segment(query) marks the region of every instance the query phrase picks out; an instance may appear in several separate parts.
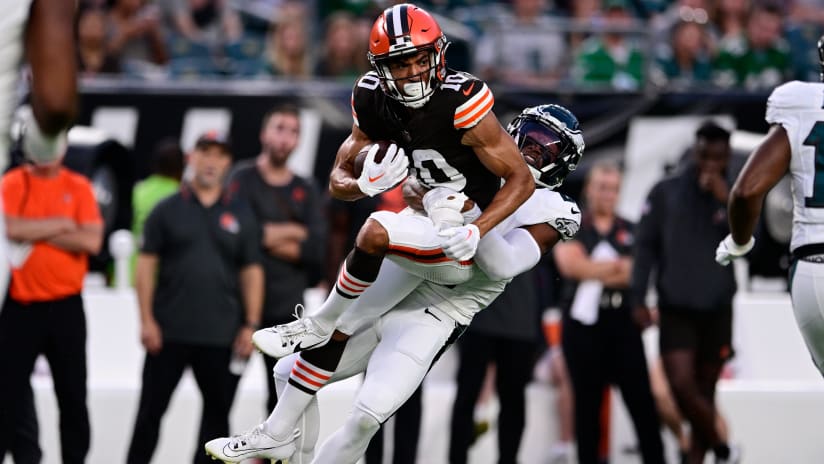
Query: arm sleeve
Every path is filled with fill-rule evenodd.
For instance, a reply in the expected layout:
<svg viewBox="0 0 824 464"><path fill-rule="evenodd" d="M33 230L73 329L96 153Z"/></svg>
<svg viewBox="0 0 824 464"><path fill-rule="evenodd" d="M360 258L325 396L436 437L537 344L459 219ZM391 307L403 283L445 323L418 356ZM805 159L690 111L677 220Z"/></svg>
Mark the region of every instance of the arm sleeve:
<svg viewBox="0 0 824 464"><path fill-rule="evenodd" d="M2 189L2 200L4 213L11 216L15 216L20 214L22 198L25 193L25 187L21 181L21 176L17 175L18 173L14 171L3 176L0 185Z"/></svg>
<svg viewBox="0 0 824 464"><path fill-rule="evenodd" d="M663 197L659 183L653 189L648 196L643 208L642 216L636 228L636 242L630 289L631 305L636 306L644 306L651 272L657 265L660 243L660 227Z"/></svg>
<svg viewBox="0 0 824 464"><path fill-rule="evenodd" d="M231 169L226 179L225 184L228 193L234 198L241 198L245 201L248 199L246 187L246 182L244 182L244 167L243 162L237 162Z"/></svg>
<svg viewBox="0 0 824 464"><path fill-rule="evenodd" d="M163 247L164 238L163 227L163 207L164 201L155 206L149 214L144 225L142 236L137 239L140 241L140 252L150 254L159 254Z"/></svg>
<svg viewBox="0 0 824 464"><path fill-rule="evenodd" d="M503 235L493 229L484 236L480 243L475 257L475 261L488 277L496 281L509 279L532 268L539 262L541 255L540 248L530 233L524 229L516 228Z"/></svg>
<svg viewBox="0 0 824 464"><path fill-rule="evenodd" d="M369 72L359 78L353 88L350 100L351 111L354 124L372 140L376 140L389 139L385 124L378 112L377 98L376 94L379 90L380 81L377 75L373 72Z"/></svg>
<svg viewBox="0 0 824 464"><path fill-rule="evenodd" d="M103 222L97 201L96 201L92 187L90 183L84 179L78 186L76 193L77 197L77 208L75 220L80 224L99 224Z"/></svg>
<svg viewBox="0 0 824 464"><path fill-rule="evenodd" d="M768 98L765 119L769 124L780 124L789 132L790 128L797 125L798 115L812 105L809 104L810 100L814 100L815 96L808 93L803 92L804 87L795 82L791 82L780 86L775 89Z"/></svg>

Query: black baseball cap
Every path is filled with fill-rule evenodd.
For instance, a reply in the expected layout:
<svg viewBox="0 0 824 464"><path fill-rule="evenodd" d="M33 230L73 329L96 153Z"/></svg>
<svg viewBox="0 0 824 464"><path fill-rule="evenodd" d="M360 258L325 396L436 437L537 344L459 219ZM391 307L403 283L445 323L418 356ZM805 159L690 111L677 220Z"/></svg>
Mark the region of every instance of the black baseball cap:
<svg viewBox="0 0 824 464"><path fill-rule="evenodd" d="M207 130L198 137L195 143L195 149L205 149L214 146L220 146L225 152L231 156L233 153L230 140L226 134L218 130L211 129L213 130Z"/></svg>

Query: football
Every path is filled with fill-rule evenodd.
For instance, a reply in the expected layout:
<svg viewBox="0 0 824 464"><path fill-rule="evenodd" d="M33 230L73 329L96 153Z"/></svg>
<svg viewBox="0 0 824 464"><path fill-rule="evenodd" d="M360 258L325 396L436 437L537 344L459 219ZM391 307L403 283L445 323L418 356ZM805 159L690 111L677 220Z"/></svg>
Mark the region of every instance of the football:
<svg viewBox="0 0 824 464"><path fill-rule="evenodd" d="M368 152L372 147L374 145L378 145L379 148L375 156L375 162L381 162L386 154L389 146L396 142L389 140L383 140L381 141L377 141L372 144L364 146L356 156L354 160L353 172L355 177L359 177L361 175L364 163Z"/></svg>

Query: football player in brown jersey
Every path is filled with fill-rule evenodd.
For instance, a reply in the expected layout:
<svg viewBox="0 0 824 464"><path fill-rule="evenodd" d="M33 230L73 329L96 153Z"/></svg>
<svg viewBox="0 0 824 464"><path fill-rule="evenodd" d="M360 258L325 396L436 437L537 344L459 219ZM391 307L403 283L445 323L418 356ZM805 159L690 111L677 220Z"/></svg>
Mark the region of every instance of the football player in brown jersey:
<svg viewBox="0 0 824 464"><path fill-rule="evenodd" d="M445 54L448 43L439 25L429 13L411 4L399 4L386 9L375 21L369 39L369 58L374 70L359 78L353 90L351 102L354 122L350 136L341 144L330 176L330 193L338 199L352 200L375 195L394 187L406 178L411 164L412 172L419 182L433 191L423 200L428 212L439 231L440 247L433 250L412 250L412 260L425 256L428 261L452 260L456 265L470 266L481 237L516 210L534 192L534 180L515 143L491 111L494 101L491 91L484 82L466 73L450 70L446 67ZM376 279L387 252L398 244L379 220L371 217L360 230L354 248L343 263L337 280L327 299L311 317L304 317L296 310L296 322L258 331L253 338L257 347L269 355L279 357L302 350L299 364L314 380L300 380L301 372L288 385L272 415L283 418L296 417L335 370L351 333L336 328L336 321ZM476 203L468 218L438 218L434 211L450 211L440 206L445 202L463 202L467 198ZM355 176L354 159L363 149L370 145L361 173ZM410 291L419 281L419 275L404 281L402 272L394 283ZM380 153L381 146L373 143L385 140L397 140ZM289 437L272 437L278 442L289 441Z"/></svg>
<svg viewBox="0 0 824 464"><path fill-rule="evenodd" d="M330 191L337 199L352 200L377 194L398 185L408 174L408 165L419 182L435 192L454 191L462 194L423 202L437 211L439 203L467 197L483 210L469 221L439 222L438 218L432 218L441 229L441 256L460 262L471 260L481 236L522 205L534 189L534 182L514 142L491 111L494 99L488 85L469 74L447 69L444 56L448 43L439 26L429 13L411 4L400 4L386 9L374 23L370 37L368 54L373 70L358 79L352 94L353 131L340 147L330 177ZM300 318L293 323L261 331L255 337L261 351L280 357L295 351L326 344L330 337L333 342L325 351L339 353L348 334L338 331L332 334L337 318L374 282L384 257L394 243L385 226L371 218L361 228L352 251L344 262L334 289L319 310L310 318ZM379 140L396 140L400 145L390 144L377 162L379 146L372 145L359 175L354 175L354 158L366 147ZM319 358L317 368L333 368L339 355L331 354L331 361Z"/></svg>
<svg viewBox="0 0 824 464"><path fill-rule="evenodd" d="M352 92L352 134L341 144L330 178L330 192L337 198L351 200L377 194L395 186L406 177L410 163L413 174L422 185L433 189L431 197L444 192L461 192L458 196L448 195L423 202L436 210L442 201L460 201L464 194L483 210L468 221L441 221L428 210L442 237L440 250L430 251L460 263L471 259L482 236L521 205L534 189L534 182L514 142L491 111L494 100L491 91L485 83L468 74L447 69L444 56L448 43L439 26L429 13L411 4L400 4L386 9L374 23L369 42L369 56L373 69L358 80ZM260 331L256 334L256 345L266 353L280 357L292 352L326 344L325 349L308 355L316 368L333 370L348 334L335 330L335 321L375 280L384 257L394 243L386 227L374 219L369 219L360 230L354 248L343 264L333 291L312 318L301 317L292 323ZM380 146L372 144L359 176L354 175L354 158L366 147L378 140L396 140L401 146L389 145L378 162Z"/></svg>
<svg viewBox="0 0 824 464"><path fill-rule="evenodd" d="M334 372L306 363L305 352L295 353L280 360L274 372L280 395L278 405L266 421L242 435L215 439L206 444L206 451L217 459L232 463L247 457L292 458L300 462L312 461L319 428L319 412L312 393L328 382L338 381L370 368L347 422L324 445L315 462L356 462L375 432L407 399L423 379L436 357L452 343L470 322L475 313L488 305L514 276L534 266L543 254L560 239L567 240L575 234L580 223L580 211L572 201L553 191L578 164L584 149L583 138L576 118L567 110L555 104L525 109L508 127L531 171L534 183L545 188L538 190L513 214L487 234L476 255L477 272L464 272L465 280L452 285L439 285L432 277L441 273L430 265L426 280L418 276L408 277L416 285L412 288L393 280L396 274L411 275L393 259L383 264L377 282L337 322L338 330L354 334ZM435 229L427 216L397 215L381 210L370 217L385 224L392 237L403 236L407 246L425 249L435 243L434 234L424 235L424 229ZM421 208L419 193L407 183L403 188L415 194L405 197L411 206ZM371 319L363 318L364 307L369 314L374 307L392 311ZM463 200L444 207L454 208L458 221L462 219ZM466 270L456 269L454 276ZM415 222L416 217L428 221Z"/></svg>

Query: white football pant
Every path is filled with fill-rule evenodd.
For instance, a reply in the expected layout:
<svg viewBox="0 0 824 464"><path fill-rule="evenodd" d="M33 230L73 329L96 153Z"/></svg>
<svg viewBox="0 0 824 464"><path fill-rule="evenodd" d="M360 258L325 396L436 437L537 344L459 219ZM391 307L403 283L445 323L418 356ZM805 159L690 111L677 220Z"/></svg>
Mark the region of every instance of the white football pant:
<svg viewBox="0 0 824 464"><path fill-rule="evenodd" d="M799 260L795 263L795 269L791 282L791 293L793 309L796 321L817 369L824 375L824 263L815 263Z"/></svg>
<svg viewBox="0 0 824 464"><path fill-rule="evenodd" d="M419 386L438 355L459 335L463 328L447 315L436 308L422 308L413 310L399 309L391 311L371 325L358 331L348 342L339 365L329 382L334 382L365 372L364 381L356 396L353 410L343 427L335 432L322 446L313 462L320 463L355 463L362 457L371 438L379 429L381 424L387 420L403 405ZM303 442L299 443L300 450L292 460L299 464L297 454L301 454L304 459L311 454L310 437L317 439L318 418L317 401L313 400L297 425L302 431ZM277 383L285 385L298 354L293 354L280 360L275 367L275 378Z"/></svg>

